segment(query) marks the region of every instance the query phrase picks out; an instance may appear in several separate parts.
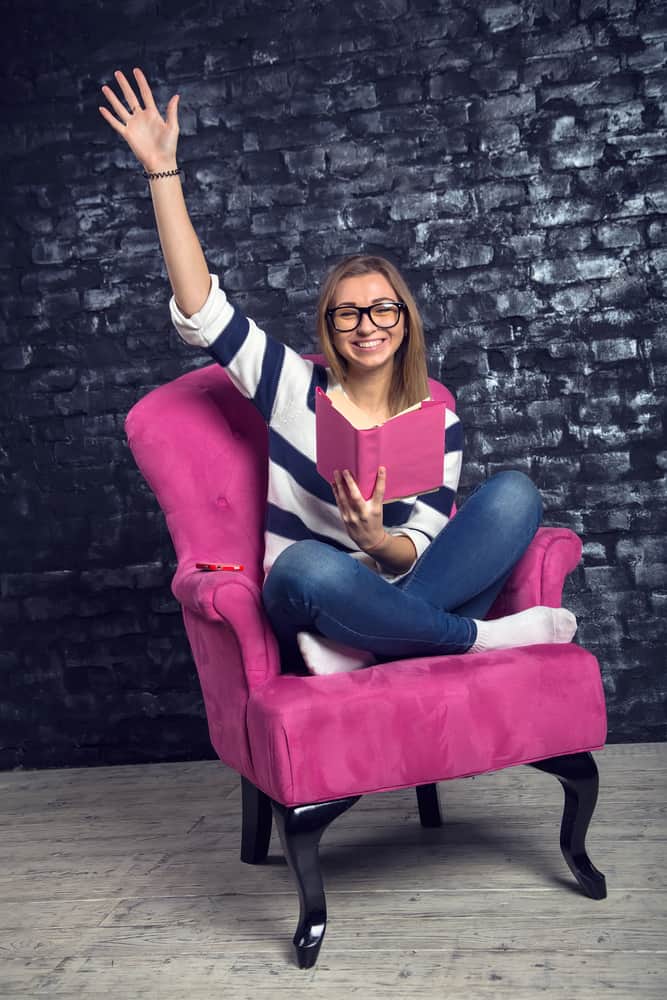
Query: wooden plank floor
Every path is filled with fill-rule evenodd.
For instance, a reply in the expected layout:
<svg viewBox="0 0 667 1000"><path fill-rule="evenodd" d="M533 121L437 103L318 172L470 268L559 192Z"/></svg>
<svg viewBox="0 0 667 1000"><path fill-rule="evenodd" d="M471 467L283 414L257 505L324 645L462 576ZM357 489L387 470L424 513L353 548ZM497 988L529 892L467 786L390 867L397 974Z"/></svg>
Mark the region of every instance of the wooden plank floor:
<svg viewBox="0 0 667 1000"><path fill-rule="evenodd" d="M608 899L597 903L581 895L557 846L563 791L555 778L525 766L439 785L446 825L434 831L420 827L414 790L367 796L329 827L320 846L330 919L316 968L302 971L292 962L291 941L298 915L298 897L274 830L267 865L250 866L240 863L240 784L236 775L218 761L0 773L0 996L20 1000L31 997L185 1000L301 997L319 1000L347 995L362 998L552 998L661 998L667 997L667 957L665 861L667 744L613 745L596 755L601 778L600 801L587 839L591 860L607 876Z"/></svg>

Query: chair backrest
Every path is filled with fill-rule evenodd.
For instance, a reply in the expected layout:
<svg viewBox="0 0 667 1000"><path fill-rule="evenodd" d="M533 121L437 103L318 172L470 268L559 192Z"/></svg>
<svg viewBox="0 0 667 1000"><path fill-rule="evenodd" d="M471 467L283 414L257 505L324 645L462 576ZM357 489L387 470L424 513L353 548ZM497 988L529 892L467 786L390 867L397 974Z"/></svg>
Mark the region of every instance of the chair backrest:
<svg viewBox="0 0 667 1000"><path fill-rule="evenodd" d="M147 393L129 412L124 424L129 444L139 468L163 510L179 563L202 560L223 560L243 563L247 572L259 587L263 582L264 529L268 471L268 433L263 419L249 400L240 393L222 367L214 363L195 370ZM453 396L441 383L429 378L431 397L446 400L449 407L456 408ZM316 362L327 363L322 355L303 355Z"/></svg>

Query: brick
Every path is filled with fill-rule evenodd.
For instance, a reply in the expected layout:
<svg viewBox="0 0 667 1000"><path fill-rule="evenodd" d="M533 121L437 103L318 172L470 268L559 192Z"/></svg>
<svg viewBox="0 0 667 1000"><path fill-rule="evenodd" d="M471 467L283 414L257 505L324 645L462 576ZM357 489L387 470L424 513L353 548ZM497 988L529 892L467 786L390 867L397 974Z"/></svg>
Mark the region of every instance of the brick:
<svg viewBox="0 0 667 1000"><path fill-rule="evenodd" d="M57 599L52 599L45 596L25 598L22 603L22 608L25 619L33 623L51 619L66 618L76 613L76 599L69 594L65 597L61 596Z"/></svg>
<svg viewBox="0 0 667 1000"><path fill-rule="evenodd" d="M621 561L635 565L639 563L647 563L664 562L664 547L663 540L658 537L640 537L632 539L622 538L616 543L616 554Z"/></svg>
<svg viewBox="0 0 667 1000"><path fill-rule="evenodd" d="M493 248L487 245L468 242L462 245L440 245L431 259L431 263L437 263L449 268L466 268L486 265L492 262L494 254Z"/></svg>
<svg viewBox="0 0 667 1000"><path fill-rule="evenodd" d="M620 222L618 223L609 223L596 227L595 231L596 237L601 246L608 247L637 246L643 243L641 231L635 223ZM649 228L649 240L650 238L650 226Z"/></svg>
<svg viewBox="0 0 667 1000"><path fill-rule="evenodd" d="M301 288L305 287L306 281L305 267L299 262L276 265L269 265L267 280L270 286L276 288Z"/></svg>
<svg viewBox="0 0 667 1000"><path fill-rule="evenodd" d="M636 74L618 74L575 84L570 83L552 86L546 85L541 88L541 96L544 101L566 100L573 102L576 106L620 104L633 100L637 96L638 90L638 78Z"/></svg>
<svg viewBox="0 0 667 1000"><path fill-rule="evenodd" d="M579 137L579 130L576 119L573 115L563 115L554 120L550 126L550 138L552 142L557 142L573 140Z"/></svg>
<svg viewBox="0 0 667 1000"><path fill-rule="evenodd" d="M364 85L342 87L337 89L335 93L335 105L338 110L347 112L352 110L373 108L377 106L377 99L373 83L363 84Z"/></svg>
<svg viewBox="0 0 667 1000"><path fill-rule="evenodd" d="M527 199L526 189L522 184L507 182L476 186L474 190L474 196L482 211L486 211L502 206L524 204Z"/></svg>
<svg viewBox="0 0 667 1000"><path fill-rule="evenodd" d="M648 240L650 244L654 245L667 243L667 220L655 220L649 224L647 231Z"/></svg>
<svg viewBox="0 0 667 1000"><path fill-rule="evenodd" d="M564 143L553 145L549 151L549 159L551 167L555 170L564 170L583 167L588 167L600 161L603 155L605 147L604 141L590 142L583 142L579 141L574 143Z"/></svg>
<svg viewBox="0 0 667 1000"><path fill-rule="evenodd" d="M628 339L617 339L613 340L591 341L591 350L596 361L615 361L628 359L637 357L637 344L636 340Z"/></svg>
<svg viewBox="0 0 667 1000"><path fill-rule="evenodd" d="M595 219L598 215L599 210L593 202L582 199L572 198L564 198L526 208L520 212L519 220L522 224L531 223L546 227L571 225L580 222Z"/></svg>
<svg viewBox="0 0 667 1000"><path fill-rule="evenodd" d="M664 621L667 613L667 593L663 592L664 593L652 593L650 596L650 604L652 610L661 621Z"/></svg>
<svg viewBox="0 0 667 1000"><path fill-rule="evenodd" d="M630 471L630 457L628 452L607 452L595 455L591 454L581 456L581 469L585 478L591 481L607 481L610 476L621 477Z"/></svg>
<svg viewBox="0 0 667 1000"><path fill-rule="evenodd" d="M333 148L328 152L328 164L330 173L334 175L342 175L348 177L353 177L365 172L370 164L380 167L386 165L386 157L372 145L358 143L347 143Z"/></svg>
<svg viewBox="0 0 667 1000"><path fill-rule="evenodd" d="M32 594L44 594L64 592L70 590L77 577L76 571L71 570L59 570L55 571L22 573L5 573L0 576L0 593L3 598L26 597Z"/></svg>
<svg viewBox="0 0 667 1000"><path fill-rule="evenodd" d="M628 55L627 59L627 63L630 68L637 71L643 72L655 70L663 68L667 65L667 44L663 41L658 41L653 44L646 45L638 52Z"/></svg>
<svg viewBox="0 0 667 1000"><path fill-rule="evenodd" d="M268 185L260 192L253 191L250 195L252 207L266 207L296 205L306 204L309 199L308 193L306 188L297 184L285 184L281 185Z"/></svg>
<svg viewBox="0 0 667 1000"><path fill-rule="evenodd" d="M507 243L511 248L516 257L520 259L525 258L532 258L536 256L541 256L544 246L544 236L540 234L528 234L522 235L512 236L507 239Z"/></svg>
<svg viewBox="0 0 667 1000"><path fill-rule="evenodd" d="M397 221L409 219L413 220L429 218L437 213L438 197L436 192L422 192L414 194L397 193L392 196L390 210L390 218Z"/></svg>
<svg viewBox="0 0 667 1000"><path fill-rule="evenodd" d="M590 280L612 277L621 269L621 263L617 258L609 256L581 256L576 257L572 256L570 260L547 260L536 263L531 268L531 278L541 284L565 284L583 279Z"/></svg>
<svg viewBox="0 0 667 1000"><path fill-rule="evenodd" d="M386 78L375 80L375 91L378 103L385 106L396 104L419 104L423 95L421 81L417 75L400 75L396 74Z"/></svg>
<svg viewBox="0 0 667 1000"><path fill-rule="evenodd" d="M437 280L437 288L446 294L460 291L483 292L494 290L506 290L513 275L511 268L487 268L471 271L464 274L442 275Z"/></svg>
<svg viewBox="0 0 667 1000"><path fill-rule="evenodd" d="M42 373L33 377L30 382L30 390L36 392L52 392L72 389L78 383L79 377L78 371L72 367L53 369Z"/></svg>
<svg viewBox="0 0 667 1000"><path fill-rule="evenodd" d="M640 308L650 300L650 293L646 283L642 278L628 275L621 275L612 279L599 289L599 305L604 308L612 306L634 309Z"/></svg>
<svg viewBox="0 0 667 1000"><path fill-rule="evenodd" d="M603 565L608 565L608 558L606 546L598 542L588 542L583 544L583 558L586 564Z"/></svg>
<svg viewBox="0 0 667 1000"><path fill-rule="evenodd" d="M516 124L503 122L498 124L489 124L479 129L479 147L482 152L491 152L504 151L510 148L515 148L519 146L521 141L521 135L519 127Z"/></svg>
<svg viewBox="0 0 667 1000"><path fill-rule="evenodd" d="M249 152L243 158L241 164L241 175L249 182L266 182L287 181L287 176L284 159L278 151L265 151L261 150L255 153Z"/></svg>
<svg viewBox="0 0 667 1000"><path fill-rule="evenodd" d="M573 183L572 178L568 175L549 175L544 173L539 176L530 179L528 183L528 191L530 199L533 202L548 201L555 198L563 198L571 195L573 188Z"/></svg>
<svg viewBox="0 0 667 1000"><path fill-rule="evenodd" d="M116 305L120 305L124 297L122 288L114 288L108 288L91 289L85 290L81 298L81 304L84 309L94 312L101 311Z"/></svg>
<svg viewBox="0 0 667 1000"><path fill-rule="evenodd" d="M289 173L299 177L303 177L314 180L324 176L326 167L325 150L321 148L299 150L298 152L288 150L284 152L284 159Z"/></svg>
<svg viewBox="0 0 667 1000"><path fill-rule="evenodd" d="M636 583L638 587L655 588L663 588L667 587L667 562L663 562L650 564L642 563L636 565L633 570ZM661 629L661 634L664 639L664 629Z"/></svg>
<svg viewBox="0 0 667 1000"><path fill-rule="evenodd" d="M33 358L33 348L28 344L24 345L17 345L0 350L0 369L7 371L20 371L30 366Z"/></svg>
<svg viewBox="0 0 667 1000"><path fill-rule="evenodd" d="M559 314L571 314L575 315L589 310L595 307L596 301L596 295L594 289L588 284L573 285L550 296L549 301L552 308Z"/></svg>
<svg viewBox="0 0 667 1000"><path fill-rule="evenodd" d="M331 95L328 91L320 90L297 95L290 100L289 105L290 114L292 117L324 115L332 112L334 108L334 102Z"/></svg>
<svg viewBox="0 0 667 1000"><path fill-rule="evenodd" d="M661 157L667 155L667 136L662 132L649 133L644 131L641 136L637 135L619 135L610 134L608 138L608 145L614 148L622 157L646 158Z"/></svg>
<svg viewBox="0 0 667 1000"><path fill-rule="evenodd" d="M499 293L496 297L496 307L499 316L506 317L510 316L531 317L535 316L540 310L540 301L536 295L529 290L524 291L517 289L511 289Z"/></svg>
<svg viewBox="0 0 667 1000"><path fill-rule="evenodd" d="M612 108L604 109L600 115L596 116L600 122L600 131L605 133L608 139L619 133L643 132L646 127L646 117L649 104L643 100L630 101ZM660 111L656 107L656 113L659 118Z"/></svg>
<svg viewBox="0 0 667 1000"><path fill-rule="evenodd" d="M32 247L31 260L36 264L46 264L65 263L73 258L74 253L74 249L68 241L52 237L46 238L34 240Z"/></svg>
<svg viewBox="0 0 667 1000"><path fill-rule="evenodd" d="M588 566L584 568L584 574L586 585L595 591L600 592L609 591L614 592L618 590L627 588L632 582L631 576L624 570L616 567L602 566Z"/></svg>
<svg viewBox="0 0 667 1000"><path fill-rule="evenodd" d="M478 117L482 122L500 120L527 115L535 112L535 94L531 90L515 94L509 94L481 101L479 102Z"/></svg>
<svg viewBox="0 0 667 1000"><path fill-rule="evenodd" d="M410 5L408 0L382 0L381 6L377 10L377 16L383 20L386 18L391 19L401 18L408 12Z"/></svg>

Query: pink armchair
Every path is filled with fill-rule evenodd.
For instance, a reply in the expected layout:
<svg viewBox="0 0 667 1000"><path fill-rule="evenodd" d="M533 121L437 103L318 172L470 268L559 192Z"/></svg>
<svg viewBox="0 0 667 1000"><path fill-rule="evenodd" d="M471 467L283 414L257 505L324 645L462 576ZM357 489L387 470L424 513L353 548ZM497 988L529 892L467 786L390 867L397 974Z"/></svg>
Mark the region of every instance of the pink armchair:
<svg viewBox="0 0 667 1000"><path fill-rule="evenodd" d="M296 878L302 910L293 942L299 967L311 967L317 959L326 926L326 904L318 857L319 841L327 825L365 794L415 786L421 825L441 825L437 782L525 763L556 775L566 792L560 844L566 862L585 893L596 900L606 896L605 880L586 855L585 837L597 798L598 772L590 751L603 747L606 736L606 714L599 667L593 655L576 645L540 645L480 654L414 658L381 664L350 673L325 677L299 676L279 661L278 647L261 602L264 515L267 484L267 431L263 420L216 363L191 372L144 396L127 415L126 432L135 459L164 512L179 563L171 587L182 607L184 622L201 683L211 740L219 758L241 775L243 804L241 861L260 864L267 856L273 816L278 828L285 856ZM489 618L541 604L559 606L565 577L581 560L581 541L570 529L541 528L493 606ZM243 563L243 573L208 573L195 570L195 562L212 559ZM440 383L430 379L433 398L452 397Z"/></svg>

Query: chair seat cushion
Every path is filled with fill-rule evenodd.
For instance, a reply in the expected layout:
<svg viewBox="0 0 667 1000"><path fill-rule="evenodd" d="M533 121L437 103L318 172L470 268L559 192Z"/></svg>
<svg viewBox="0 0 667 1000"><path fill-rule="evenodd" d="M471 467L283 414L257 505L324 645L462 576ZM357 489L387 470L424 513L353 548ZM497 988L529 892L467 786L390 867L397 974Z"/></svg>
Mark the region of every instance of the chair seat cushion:
<svg viewBox="0 0 667 1000"><path fill-rule="evenodd" d="M280 675L251 692L246 713L254 775L247 775L266 794L288 806L419 785L496 770L504 767L602 747L606 737L606 711L599 667L594 655L573 644L548 644L475 654L426 657L380 664L350 673L323 677Z"/></svg>

